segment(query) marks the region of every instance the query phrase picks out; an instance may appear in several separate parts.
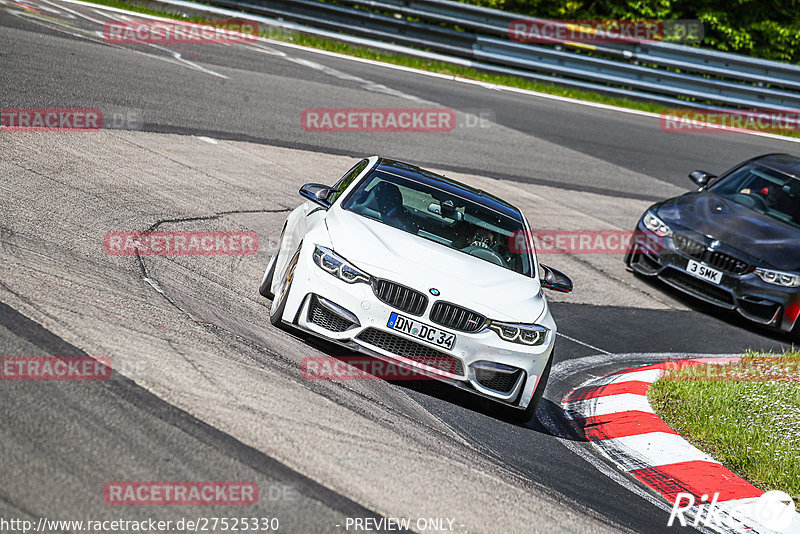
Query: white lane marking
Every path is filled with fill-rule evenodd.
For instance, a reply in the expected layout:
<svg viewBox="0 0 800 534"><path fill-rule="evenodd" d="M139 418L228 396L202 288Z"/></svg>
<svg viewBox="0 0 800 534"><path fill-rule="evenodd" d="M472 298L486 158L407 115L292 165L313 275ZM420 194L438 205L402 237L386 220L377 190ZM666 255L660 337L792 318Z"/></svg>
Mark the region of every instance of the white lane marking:
<svg viewBox="0 0 800 534"><path fill-rule="evenodd" d="M591 349L603 354L608 355L612 355L612 353L599 348L564 334L560 332L556 332L556 335Z"/></svg>
<svg viewBox="0 0 800 534"><path fill-rule="evenodd" d="M267 42L289 48L293 48L346 60L427 76L480 87L492 90L510 92L589 107L635 115L654 118L661 120L661 114L588 101L525 89L495 84L488 82L431 72L404 66L391 64L369 59L356 57L324 50L315 49L292 43L261 38ZM800 143L800 138L796 138L749 130L743 130L730 133L737 133L773 139L795 143ZM445 58L441 61L458 64L458 61L450 61ZM714 123L704 123L710 127ZM62 0L72 2L77 0ZM555 80L553 85L558 85Z"/></svg>
<svg viewBox="0 0 800 534"><path fill-rule="evenodd" d="M31 1L27 2L11 2L11 4L16 4L16 5L33 7L39 9L62 16L66 18L75 18L73 15L67 12L63 12L59 10L52 7L47 6Z"/></svg>
<svg viewBox="0 0 800 534"><path fill-rule="evenodd" d="M720 464L717 460L693 446L679 435L662 432L652 432L592 442L600 451L624 470L628 471L692 461L703 461Z"/></svg>
<svg viewBox="0 0 800 534"><path fill-rule="evenodd" d="M361 85L365 90L396 97L419 103L430 103L418 97L336 69L307 59L291 57L281 52L268 49L262 50L249 44L245 48L282 57L291 62L313 69L342 80L355 82ZM149 45L168 52L177 60L191 67L215 76L228 79L228 77L187 60L178 53L159 45L151 44ZM118 13L133 14L133 12L98 5L94 4L94 10L100 9ZM155 20L170 21L174 19L142 14L138 14L143 18ZM82 14L76 11L69 10L77 15L99 24L105 24L105 22ZM259 37L257 41L278 44L282 42ZM72 0L60 0L70 3L82 5L91 5L84 2ZM229 43L222 43L229 46Z"/></svg>
<svg viewBox="0 0 800 534"><path fill-rule="evenodd" d="M130 17L118 14L105 12L98 9L91 10L98 15L109 19L115 21L123 21L130 20Z"/></svg>
<svg viewBox="0 0 800 534"><path fill-rule="evenodd" d="M81 37L91 41L98 42L118 48L138 53L161 60L165 60L171 63L176 64L197 70L220 78L229 79L229 77L225 75L203 67L182 57L180 53L171 50L165 47L151 43L148 45L164 51L172 56L172 59L164 58L107 42L101 30L93 32L101 39L95 39L82 35L78 32L79 28L73 28L70 30L59 30L77 37ZM54 3L49 0L38 0L58 7L76 16L104 26L106 21L97 19L60 5ZM47 20L48 24L56 24L62 26L67 26L62 23ZM127 12L123 10L118 10L118 12L130 14L134 14L134 12ZM73 2L83 5L91 5L81 2ZM94 4L95 8L103 8ZM92 10L97 13L97 9Z"/></svg>
<svg viewBox="0 0 800 534"><path fill-rule="evenodd" d="M88 30L84 30L76 27L69 23L55 20L51 18L46 18L32 12L26 11L7 11L10 15L24 18L29 22L52 30L70 35L75 37L102 44L109 44L104 41L94 37L98 32L93 33Z"/></svg>
<svg viewBox="0 0 800 534"><path fill-rule="evenodd" d="M633 381L638 381L652 383L656 381L661 376L662 372L660 369L649 369L651 370L635 371L618 374L614 374L596 379L592 381L591 386L602 386Z"/></svg>
<svg viewBox="0 0 800 534"><path fill-rule="evenodd" d="M257 46L251 45L246 47L252 50L270 55L273 55L286 58L287 54L279 50L264 46Z"/></svg>
<svg viewBox="0 0 800 534"><path fill-rule="evenodd" d="M360 58L343 54L271 39L261 37L257 40L278 46L300 50L307 52L399 71L472 85L492 90L509 92L546 99L616 112L653 118L660 120L661 114L578 99L496 84L417 69L405 66L391 64L365 58ZM770 133L746 130L728 132L732 134L741 134L767 138L793 143L800 143L800 138L788 137ZM202 9L209 13L226 14L235 17L241 17L241 13L234 11L197 4L197 8ZM469 66L472 62L446 56L442 56L441 61L453 64ZM249 19L274 24L278 21L254 15L249 15ZM417 50L401 46L394 46L397 52L418 52ZM82 5L94 5L78 0L59 0L63 2ZM139 14L143 18L149 18L157 20L173 20L151 15ZM119 8L105 7L103 9L125 13L134 13ZM703 123L712 127L714 123ZM361 39L367 43L369 39Z"/></svg>
<svg viewBox="0 0 800 534"><path fill-rule="evenodd" d="M77 17L83 18L92 22L103 25L106 22L81 13L75 10L54 3L48 0L40 0L38 1L43 2L61 9Z"/></svg>
<svg viewBox="0 0 800 534"><path fill-rule="evenodd" d="M375 92L405 99L421 103L425 103L426 101L418 97L388 87L333 68L326 65L305 59L284 55L283 58L289 61L318 71L341 80L354 82L362 85L364 89Z"/></svg>
<svg viewBox="0 0 800 534"><path fill-rule="evenodd" d="M627 393L599 397L567 403L563 405L566 414L571 420L580 417L587 417L605 415L629 411L640 411L653 413L653 409L647 400L646 396L642 395Z"/></svg>
<svg viewBox="0 0 800 534"><path fill-rule="evenodd" d="M178 52L157 44L148 43L149 46L163 51L171 55L177 61L189 67L205 73L225 79L229 79L229 77L220 73L214 71L201 66L182 57L182 55Z"/></svg>

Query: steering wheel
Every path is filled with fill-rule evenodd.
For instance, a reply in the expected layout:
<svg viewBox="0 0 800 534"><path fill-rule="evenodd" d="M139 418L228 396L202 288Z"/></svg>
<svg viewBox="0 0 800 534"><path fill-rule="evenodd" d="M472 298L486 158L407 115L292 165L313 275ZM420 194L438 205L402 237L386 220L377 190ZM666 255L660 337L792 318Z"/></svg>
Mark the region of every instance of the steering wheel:
<svg viewBox="0 0 800 534"><path fill-rule="evenodd" d="M759 211L765 212L768 210L768 206L765 200L762 196L755 194L749 194L737 193L735 196L735 200L740 203L746 206L750 207Z"/></svg>
<svg viewBox="0 0 800 534"><path fill-rule="evenodd" d="M462 251L474 256L491 262L501 266L505 266L505 263L502 257L498 253L491 249L484 247L472 245Z"/></svg>

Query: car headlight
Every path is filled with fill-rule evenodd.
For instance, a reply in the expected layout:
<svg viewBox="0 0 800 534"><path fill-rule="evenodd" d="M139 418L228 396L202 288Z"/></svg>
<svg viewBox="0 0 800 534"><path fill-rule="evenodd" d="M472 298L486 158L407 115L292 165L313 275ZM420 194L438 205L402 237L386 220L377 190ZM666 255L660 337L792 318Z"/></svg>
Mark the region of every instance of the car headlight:
<svg viewBox="0 0 800 534"><path fill-rule="evenodd" d="M488 327L499 335L499 337L505 341L513 342L531 346L535 346L542 345L546 341L549 330L541 325L534 325L506 323L495 321L489 321Z"/></svg>
<svg viewBox="0 0 800 534"><path fill-rule="evenodd" d="M667 237L672 236L673 233L669 226L650 211L647 211L643 218L643 223L646 228L661 237Z"/></svg>
<svg viewBox="0 0 800 534"><path fill-rule="evenodd" d="M756 268L754 271L763 281L767 283L785 287L800 287L800 274L766 269Z"/></svg>
<svg viewBox="0 0 800 534"><path fill-rule="evenodd" d="M370 275L354 266L345 259L328 248L316 244L313 256L314 262L325 271L334 276L347 283L355 283L360 282L369 283L371 279Z"/></svg>

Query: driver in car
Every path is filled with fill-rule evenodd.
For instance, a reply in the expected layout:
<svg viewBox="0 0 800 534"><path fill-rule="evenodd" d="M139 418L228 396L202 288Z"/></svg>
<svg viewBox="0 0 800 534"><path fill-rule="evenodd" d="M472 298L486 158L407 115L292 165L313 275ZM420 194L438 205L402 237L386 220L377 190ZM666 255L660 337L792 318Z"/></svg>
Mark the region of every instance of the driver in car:
<svg viewBox="0 0 800 534"><path fill-rule="evenodd" d="M490 231L480 227L476 227L475 231L471 239L471 243L467 246L473 246L494 249L496 245L493 234Z"/></svg>
<svg viewBox="0 0 800 534"><path fill-rule="evenodd" d="M481 248L486 248L498 253L502 256L504 253L497 240L497 235L492 231L485 228L468 223L464 221L459 221L453 225L453 235L452 242L454 247L463 250L474 247Z"/></svg>
<svg viewBox="0 0 800 534"><path fill-rule="evenodd" d="M788 215L796 220L800 218L800 202L784 191L782 187L775 184L770 184L755 192L750 188L744 188L739 193L749 195L760 194L764 200L768 208L776 210Z"/></svg>
<svg viewBox="0 0 800 534"><path fill-rule="evenodd" d="M462 250L474 246L488 248L492 248L494 244L491 232L485 229L463 221L458 221L453 226L453 237L452 242L454 247Z"/></svg>

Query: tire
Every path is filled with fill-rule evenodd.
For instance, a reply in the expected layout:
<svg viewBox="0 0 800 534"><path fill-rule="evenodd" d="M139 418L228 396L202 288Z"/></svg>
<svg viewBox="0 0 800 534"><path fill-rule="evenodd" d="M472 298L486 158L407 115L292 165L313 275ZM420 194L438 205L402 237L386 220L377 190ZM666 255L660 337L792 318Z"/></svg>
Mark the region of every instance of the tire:
<svg viewBox="0 0 800 534"><path fill-rule="evenodd" d="M551 353L548 363L546 365L533 396L527 408L524 410L514 409L509 415L508 419L516 423L524 425L528 423L534 419L539 405L543 397L549 377L554 355Z"/></svg>
<svg viewBox="0 0 800 534"><path fill-rule="evenodd" d="M259 293L264 297L271 300L274 300L274 295L271 291L275 268L277 262L278 254L277 252L271 259L259 288Z"/></svg>
<svg viewBox="0 0 800 534"><path fill-rule="evenodd" d="M268 264L267 269L259 287L259 293L264 297L271 300L274 300L274 295L271 291L272 281L273 283L274 272L286 228L286 224L285 222L278 240L278 249L273 256Z"/></svg>
<svg viewBox="0 0 800 534"><path fill-rule="evenodd" d="M282 329L287 329L282 321L282 317L286 306L293 279L294 272L298 262L302 245L302 241L300 245L287 266L280 293L273 298L273 305L270 311L270 321L272 325ZM275 299L278 299L277 305Z"/></svg>

